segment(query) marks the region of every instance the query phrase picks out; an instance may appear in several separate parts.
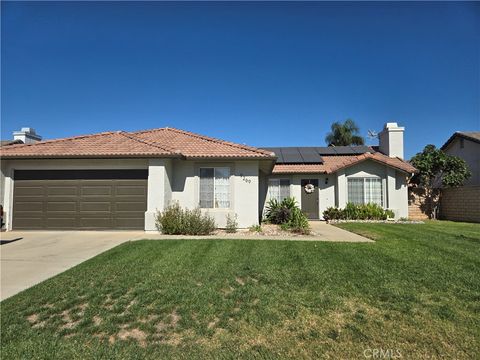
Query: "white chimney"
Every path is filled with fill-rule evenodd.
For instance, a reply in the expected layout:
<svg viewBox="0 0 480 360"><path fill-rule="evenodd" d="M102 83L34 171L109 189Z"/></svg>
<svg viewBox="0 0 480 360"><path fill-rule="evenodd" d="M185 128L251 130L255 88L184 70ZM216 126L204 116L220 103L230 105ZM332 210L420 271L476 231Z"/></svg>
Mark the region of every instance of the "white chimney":
<svg viewBox="0 0 480 360"><path fill-rule="evenodd" d="M383 130L379 134L379 150L384 154L390 157L398 157L403 159L404 155L403 135L405 127L399 127L395 121L390 123L386 123Z"/></svg>
<svg viewBox="0 0 480 360"><path fill-rule="evenodd" d="M20 140L25 144L34 143L42 140L42 137L37 134L36 135L35 129L28 127L22 127L20 131L14 131L13 134L14 140Z"/></svg>

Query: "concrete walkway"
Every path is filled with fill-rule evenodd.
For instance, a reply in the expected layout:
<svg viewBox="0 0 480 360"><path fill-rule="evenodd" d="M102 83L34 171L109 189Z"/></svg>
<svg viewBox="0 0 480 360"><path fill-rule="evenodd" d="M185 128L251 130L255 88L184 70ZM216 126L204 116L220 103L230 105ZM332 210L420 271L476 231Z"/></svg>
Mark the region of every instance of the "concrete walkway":
<svg viewBox="0 0 480 360"><path fill-rule="evenodd" d="M231 234L223 233L219 235L198 236L176 235L164 235L157 233L145 233L134 240L143 239L161 240L182 239L221 239L244 240L264 240L273 241L278 240L301 241L314 241L343 242L375 242L372 240L364 237L325 223L324 221L311 221L310 223L312 234L310 235L298 235L294 234L290 235L265 235L243 230L241 230L236 233Z"/></svg>
<svg viewBox="0 0 480 360"><path fill-rule="evenodd" d="M182 239L218 239L265 240L320 241L343 242L373 242L373 241L325 223L318 221L311 224L313 234L308 236L282 236L260 235L249 232L243 232L210 236L168 236L155 233L146 233L142 231L18 231L0 233L0 260L1 272L0 301L83 262L111 248L130 240L150 239L155 240Z"/></svg>

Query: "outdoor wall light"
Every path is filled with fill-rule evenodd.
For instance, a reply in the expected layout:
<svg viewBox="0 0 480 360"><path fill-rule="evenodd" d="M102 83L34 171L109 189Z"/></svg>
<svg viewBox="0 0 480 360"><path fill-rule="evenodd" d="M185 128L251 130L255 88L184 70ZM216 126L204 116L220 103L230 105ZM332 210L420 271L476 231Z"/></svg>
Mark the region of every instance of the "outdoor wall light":
<svg viewBox="0 0 480 360"><path fill-rule="evenodd" d="M325 184L329 184L328 183L329 180L327 176L325 179Z"/></svg>

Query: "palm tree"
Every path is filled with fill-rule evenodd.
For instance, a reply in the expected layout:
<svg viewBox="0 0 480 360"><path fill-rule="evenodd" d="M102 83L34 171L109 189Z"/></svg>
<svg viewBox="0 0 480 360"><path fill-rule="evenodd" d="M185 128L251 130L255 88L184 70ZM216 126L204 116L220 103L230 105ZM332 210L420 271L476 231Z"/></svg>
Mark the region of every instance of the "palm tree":
<svg viewBox="0 0 480 360"><path fill-rule="evenodd" d="M360 145L364 145L365 141L363 137L359 135L359 128L352 119L347 119L343 124L339 122L334 122L331 126L331 132L327 134L325 140L328 146L337 146Z"/></svg>

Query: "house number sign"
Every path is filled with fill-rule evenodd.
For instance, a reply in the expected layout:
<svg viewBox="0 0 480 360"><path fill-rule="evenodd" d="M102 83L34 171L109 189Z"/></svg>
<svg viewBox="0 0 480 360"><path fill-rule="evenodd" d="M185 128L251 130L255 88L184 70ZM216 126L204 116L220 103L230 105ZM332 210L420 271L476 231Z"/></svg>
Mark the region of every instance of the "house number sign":
<svg viewBox="0 0 480 360"><path fill-rule="evenodd" d="M240 175L243 181L247 183L251 183L251 179L248 179L245 175L241 174Z"/></svg>

